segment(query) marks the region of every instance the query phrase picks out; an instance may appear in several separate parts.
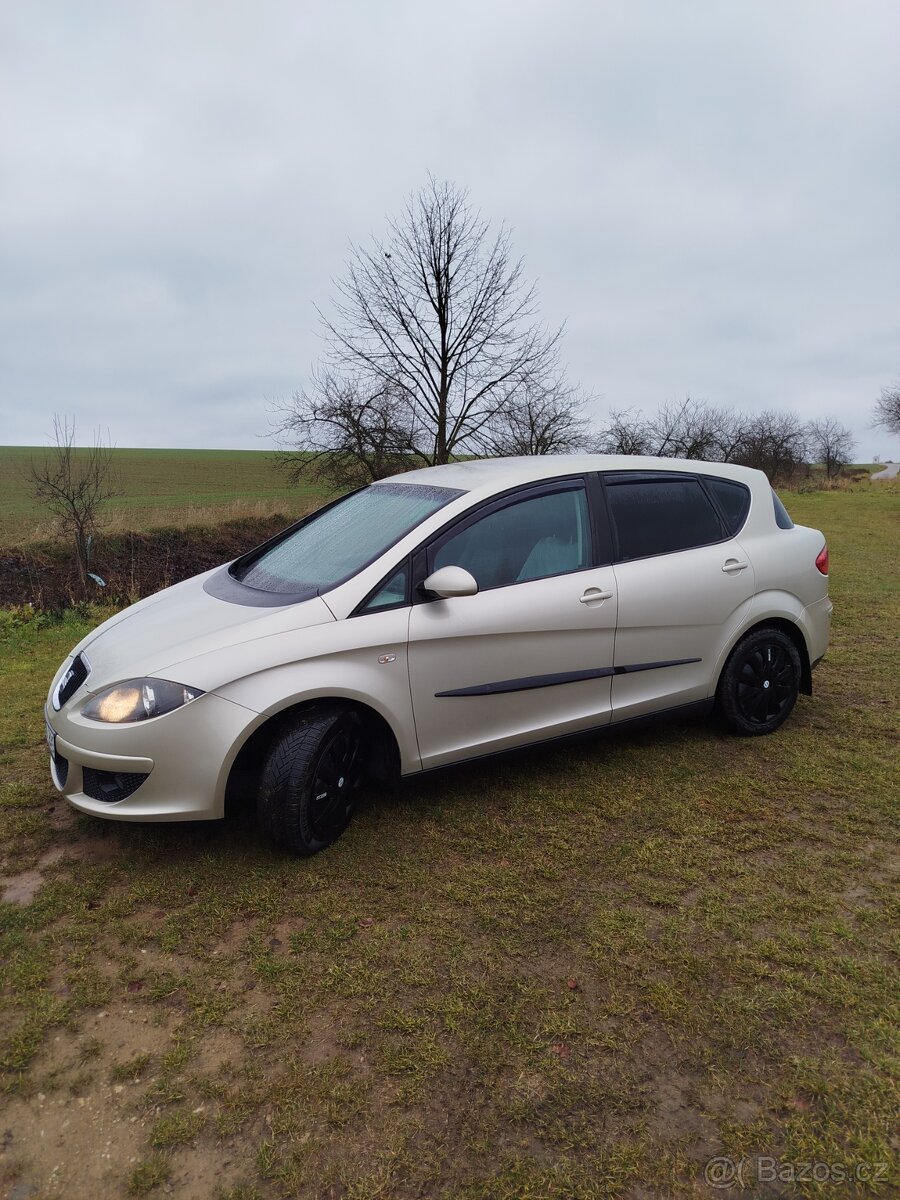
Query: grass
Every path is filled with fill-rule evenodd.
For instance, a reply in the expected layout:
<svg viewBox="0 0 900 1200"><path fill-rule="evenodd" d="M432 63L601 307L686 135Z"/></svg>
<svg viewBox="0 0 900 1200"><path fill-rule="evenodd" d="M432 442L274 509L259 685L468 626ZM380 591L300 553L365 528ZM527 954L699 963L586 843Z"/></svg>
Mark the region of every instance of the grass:
<svg viewBox="0 0 900 1200"><path fill-rule="evenodd" d="M84 1158L84 1142L61 1128L75 1096L107 1121L118 1151L83 1195L178 1193L265 1200L284 1197L622 1197L706 1195L703 1164L715 1155L747 1160L751 1183L762 1155L786 1164L873 1164L867 1184L802 1182L781 1191L806 1196L895 1195L898 1038L896 973L900 554L897 487L874 487L787 497L794 520L822 527L830 541L835 619L832 649L787 726L769 739L732 739L707 722L679 723L438 773L370 799L336 847L309 862L290 859L262 844L246 814L202 826L110 826L65 812L47 781L40 709L48 680L67 650L103 613L70 613L60 622L5 618L0 702L0 875L39 869L42 883L28 905L0 904L0 1049L11 1164L0 1180L45 1187L52 1167ZM61 1115L46 1148L28 1136L28 1114L39 1094Z"/></svg>
<svg viewBox="0 0 900 1200"><path fill-rule="evenodd" d="M283 513L288 516L305 511L312 500L324 495L323 489L313 485L289 488L268 451L116 449L113 453L113 472L121 494L109 502L104 511L104 529L114 532L137 532L162 526L208 524L212 521ZM53 532L50 517L28 497L25 476L31 460L41 460L45 448L0 446L0 546L44 539Z"/></svg>
<svg viewBox="0 0 900 1200"><path fill-rule="evenodd" d="M313 502L324 499L327 489L312 482L294 487L288 486L270 451L167 449L123 449L113 451L113 474L119 494L101 509L104 533L140 532L160 527L209 525L222 521L281 514L289 519L304 514ZM26 476L30 463L47 453L44 447L0 446L0 546L25 544L48 539L55 532L51 517L28 496ZM859 466L846 469L844 476L829 487L846 488L876 466ZM814 474L821 476L821 469L813 468Z"/></svg>

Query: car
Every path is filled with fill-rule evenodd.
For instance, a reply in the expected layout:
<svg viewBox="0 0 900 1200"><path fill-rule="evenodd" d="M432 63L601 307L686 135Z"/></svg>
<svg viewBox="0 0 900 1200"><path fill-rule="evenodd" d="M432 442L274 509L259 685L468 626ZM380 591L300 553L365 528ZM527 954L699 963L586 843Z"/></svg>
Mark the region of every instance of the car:
<svg viewBox="0 0 900 1200"><path fill-rule="evenodd" d="M763 473L730 464L626 456L570 455L463 461L399 474L345 494L234 561L159 592L111 617L76 646L53 680L44 711L53 782L76 810L130 822L220 819L227 799L255 799L261 827L278 845L301 855L323 850L344 831L364 786L551 739L620 727L661 714L717 710L728 728L740 735L771 734L788 718L800 692L812 694L812 673L829 641L828 550L822 533L794 524Z"/></svg>

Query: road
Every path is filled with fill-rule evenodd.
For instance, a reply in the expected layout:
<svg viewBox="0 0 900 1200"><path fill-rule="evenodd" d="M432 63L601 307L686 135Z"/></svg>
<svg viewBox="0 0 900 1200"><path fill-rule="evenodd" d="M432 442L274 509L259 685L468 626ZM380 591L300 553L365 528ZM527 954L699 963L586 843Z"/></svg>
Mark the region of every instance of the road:
<svg viewBox="0 0 900 1200"><path fill-rule="evenodd" d="M900 463L889 462L884 464L882 470L870 476L870 480L874 481L877 480L896 478L900 469Z"/></svg>

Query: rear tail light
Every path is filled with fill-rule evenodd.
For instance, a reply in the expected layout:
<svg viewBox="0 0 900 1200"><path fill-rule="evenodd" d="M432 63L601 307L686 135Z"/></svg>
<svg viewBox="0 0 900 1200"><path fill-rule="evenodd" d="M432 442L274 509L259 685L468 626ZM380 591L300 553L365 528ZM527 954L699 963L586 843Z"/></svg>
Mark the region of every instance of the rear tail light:
<svg viewBox="0 0 900 1200"><path fill-rule="evenodd" d="M827 543L819 553L815 561L815 565L820 573L827 576L829 572L829 557Z"/></svg>

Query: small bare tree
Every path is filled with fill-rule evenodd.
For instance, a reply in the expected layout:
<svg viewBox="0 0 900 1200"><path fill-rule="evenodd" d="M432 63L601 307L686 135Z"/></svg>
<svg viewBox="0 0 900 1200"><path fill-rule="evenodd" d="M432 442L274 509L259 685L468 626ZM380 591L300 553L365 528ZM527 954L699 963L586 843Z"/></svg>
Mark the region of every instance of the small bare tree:
<svg viewBox="0 0 900 1200"><path fill-rule="evenodd" d="M75 447L75 423L67 418L54 415L52 441L43 459L32 459L26 477L31 496L57 518L62 532L72 540L82 590L86 590L91 556L92 542L97 532L102 505L117 494L112 479L113 448L108 442L104 443L98 430L90 446L82 448Z"/></svg>
<svg viewBox="0 0 900 1200"><path fill-rule="evenodd" d="M794 413L771 411L750 415L687 397L684 401L662 404L650 419L635 411L613 411L596 438L597 449L604 453L659 456L741 463L762 469L773 479L790 479L806 461L810 430Z"/></svg>
<svg viewBox="0 0 900 1200"><path fill-rule="evenodd" d="M585 413L587 399L576 390L557 379L548 386L526 384L484 427L477 439L480 452L491 456L546 455L567 453L585 447L589 439L589 423Z"/></svg>
<svg viewBox="0 0 900 1200"><path fill-rule="evenodd" d="M594 440L597 451L601 453L621 455L646 455L652 453L651 444L652 431L643 415L632 410L612 410L607 422L601 426Z"/></svg>
<svg viewBox="0 0 900 1200"><path fill-rule="evenodd" d="M882 427L891 433L900 435L900 381L892 386L883 388L875 409L873 424Z"/></svg>
<svg viewBox="0 0 900 1200"><path fill-rule="evenodd" d="M686 397L683 401L662 404L652 418L645 418L641 413L632 411L613 411L597 437L597 448L602 452L618 454L632 454L728 461L741 439L741 416L728 409L715 407L705 402Z"/></svg>
<svg viewBox="0 0 900 1200"><path fill-rule="evenodd" d="M807 427L807 445L811 461L822 463L825 467L826 477L830 480L838 476L843 468L851 459L855 441L850 430L832 417L810 421Z"/></svg>
<svg viewBox="0 0 900 1200"><path fill-rule="evenodd" d="M739 410L717 407L715 411L717 418L711 435L713 451L711 456L714 460L729 463L737 462L750 418Z"/></svg>
<svg viewBox="0 0 900 1200"><path fill-rule="evenodd" d="M326 369L314 373L312 387L295 394L291 401L274 413L274 433L296 449L279 451L275 459L293 486L309 474L336 489L355 487L424 464L416 458L414 417L403 393L388 384L377 382L374 390L367 390L365 380L358 377L342 376Z"/></svg>
<svg viewBox="0 0 900 1200"><path fill-rule="evenodd" d="M807 427L795 413L789 411L768 410L747 418L743 428L739 447L734 461L763 471L772 482L791 480L807 459L808 449L807 445L808 435Z"/></svg>
<svg viewBox="0 0 900 1200"><path fill-rule="evenodd" d="M414 436L414 456L428 464L443 464L459 453L478 453L478 439L500 414L512 409L523 386L545 387L557 371L557 345L561 330L548 331L536 322L537 303L535 286L525 283L522 262L513 258L508 230L502 227L495 233L469 205L466 192L434 178L409 200L401 217L390 222L387 238L366 249L354 245L345 278L338 283L332 315L321 315L327 342L326 366L332 374L352 377L366 396L389 390L391 397L404 400L409 415L400 426ZM304 421L315 410L305 409Z"/></svg>
<svg viewBox="0 0 900 1200"><path fill-rule="evenodd" d="M683 401L662 404L649 424L651 453L661 457L673 457L702 460L714 460L720 457L724 431L730 428L729 412L688 396Z"/></svg>

